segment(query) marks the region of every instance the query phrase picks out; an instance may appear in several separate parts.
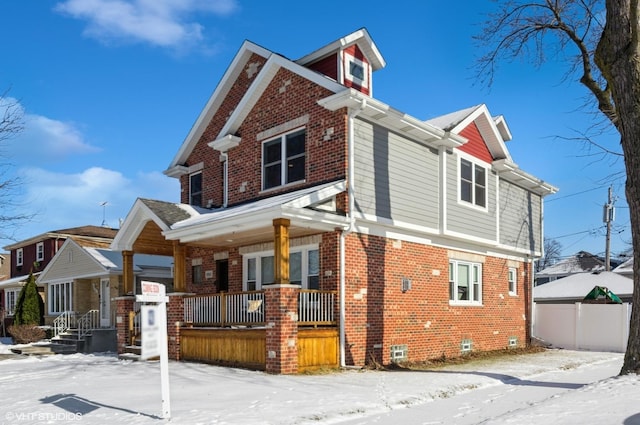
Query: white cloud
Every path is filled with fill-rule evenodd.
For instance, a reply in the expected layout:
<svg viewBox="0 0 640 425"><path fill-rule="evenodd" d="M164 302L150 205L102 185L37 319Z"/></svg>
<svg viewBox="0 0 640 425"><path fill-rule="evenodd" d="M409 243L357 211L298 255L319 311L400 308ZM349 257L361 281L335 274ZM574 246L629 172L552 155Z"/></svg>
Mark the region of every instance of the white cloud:
<svg viewBox="0 0 640 425"><path fill-rule="evenodd" d="M18 171L24 181L24 198L23 206L29 209L28 213L36 214L35 219L19 231L19 240L57 229L87 225L101 225L104 219L109 227L118 227L118 219L124 219L135 201L138 197L158 199L177 203L179 196L179 185L176 179L166 177L159 172L149 173L141 173L132 177L125 176L120 172L99 167L91 167L77 173L63 173L47 171L41 168L24 168ZM105 207L100 206L103 202L107 202Z"/></svg>
<svg viewBox="0 0 640 425"><path fill-rule="evenodd" d="M72 155L100 152L100 149L88 143L79 129L73 124L52 119L41 115L26 113L23 106L16 100L12 98L4 98L0 106L0 116L2 116L9 104L14 108L13 112L21 116L24 129L11 137L6 144L5 148L10 159L20 162L26 161L31 162L61 160Z"/></svg>
<svg viewBox="0 0 640 425"><path fill-rule="evenodd" d="M223 16L233 13L238 7L236 0L78 0L66 0L56 5L55 10L78 19L88 20L85 35L105 41L140 41L162 47L181 48L201 42L203 38L203 26L197 22L189 21L189 16L195 13L211 13Z"/></svg>

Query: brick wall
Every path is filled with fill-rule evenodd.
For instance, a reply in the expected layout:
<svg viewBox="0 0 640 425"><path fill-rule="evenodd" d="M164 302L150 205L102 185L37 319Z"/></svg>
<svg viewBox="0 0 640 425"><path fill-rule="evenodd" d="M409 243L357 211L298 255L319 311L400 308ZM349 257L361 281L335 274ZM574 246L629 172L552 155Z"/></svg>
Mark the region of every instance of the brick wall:
<svg viewBox="0 0 640 425"><path fill-rule="evenodd" d="M264 196L261 192L261 152L263 140L258 139L259 133L308 114L309 118L306 127L306 164L305 183L269 191L269 196L279 193L334 180L345 178L346 159L346 122L343 111L331 112L316 104L318 100L333 93L285 69L280 69L237 132L242 140L240 144L228 152L229 170L229 205L245 202ZM208 199L214 199L214 205L220 205L222 197L222 169L219 159L220 153L207 145L216 138L217 134L235 106L239 97L248 86L249 81L245 81L247 73L242 71L230 94L230 99L226 99L188 159L187 166L204 162L203 179L203 203L206 205ZM183 176L181 180L182 202L188 202L189 183L188 176ZM271 134L266 140L275 137L279 134Z"/></svg>
<svg viewBox="0 0 640 425"><path fill-rule="evenodd" d="M407 345L409 361L422 361L443 356L460 356L462 340L471 340L473 350L493 350L508 347L510 337L516 337L519 345L526 344L528 334L525 312L529 300L528 291L529 266L518 262L518 296L510 296L508 290L507 270L512 261L483 255L483 287L482 306L454 306L449 303L448 265L450 251L440 248L364 235L350 235L347 240L346 293L347 311L346 324L347 364L362 364L372 361L386 364L390 362L390 350L392 345ZM411 290L402 292L402 278L411 280Z"/></svg>

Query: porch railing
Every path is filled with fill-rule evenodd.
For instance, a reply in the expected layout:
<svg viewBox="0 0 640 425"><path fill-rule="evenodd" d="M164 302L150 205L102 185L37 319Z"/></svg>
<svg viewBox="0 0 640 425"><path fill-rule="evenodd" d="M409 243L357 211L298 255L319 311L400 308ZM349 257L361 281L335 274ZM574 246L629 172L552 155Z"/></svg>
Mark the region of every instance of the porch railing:
<svg viewBox="0 0 640 425"><path fill-rule="evenodd" d="M98 329L100 326L99 310L91 310L81 315L80 313L73 311L65 311L55 318L52 324L53 332L53 338L71 329L77 330L77 338L80 339L90 334L92 329Z"/></svg>
<svg viewBox="0 0 640 425"><path fill-rule="evenodd" d="M264 325L264 293L261 291L247 291L236 293L223 293L207 295L198 295L185 298L184 303L184 321L201 326Z"/></svg>
<svg viewBox="0 0 640 425"><path fill-rule="evenodd" d="M63 311L59 316L55 318L52 324L53 332L53 337L55 337L62 333L66 332L69 329L75 328L76 324L76 313L73 311Z"/></svg>
<svg viewBox="0 0 640 425"><path fill-rule="evenodd" d="M265 313L264 291L247 291L236 293L224 293L205 295L198 295L186 297L184 301L184 322L198 326L259 326L265 324L264 311ZM299 324L303 326L333 325L337 323L335 317L337 293L334 291L302 290L299 295L299 303L298 312Z"/></svg>
<svg viewBox="0 0 640 425"><path fill-rule="evenodd" d="M300 324L307 325L332 325L336 323L335 317L336 305L336 291L301 290L299 296L298 315Z"/></svg>
<svg viewBox="0 0 640 425"><path fill-rule="evenodd" d="M99 325L100 323L99 310L90 310L76 320L76 325L78 332L78 339L81 339L87 335L91 333L92 330L100 327Z"/></svg>

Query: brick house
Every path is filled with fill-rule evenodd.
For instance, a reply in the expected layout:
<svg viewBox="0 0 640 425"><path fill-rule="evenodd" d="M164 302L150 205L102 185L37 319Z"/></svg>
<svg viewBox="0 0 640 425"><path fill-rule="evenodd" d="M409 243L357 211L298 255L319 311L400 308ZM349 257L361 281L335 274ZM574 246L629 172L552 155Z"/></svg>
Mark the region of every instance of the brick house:
<svg viewBox="0 0 640 425"><path fill-rule="evenodd" d="M10 323L17 298L22 287L26 282L31 272L37 277L53 259L67 239L73 239L80 243L91 246L97 246L108 247L117 233L117 229L108 228L97 226L88 225L78 227L56 230L37 235L4 247L9 252L10 266L10 276L0 282L1 305L4 313L9 319ZM46 306L47 294L43 285L39 285L39 290Z"/></svg>
<svg viewBox="0 0 640 425"><path fill-rule="evenodd" d="M534 260L542 254L543 198L557 189L518 168L505 145L512 137L503 116L494 117L483 104L426 121L407 115L373 97L374 73L384 68L386 63L367 31L363 28L294 61L248 41L244 42L164 174L181 180L181 204L138 198L111 246L122 253L125 266L136 252L174 257L174 281L169 306L170 354L173 358L246 365L277 373L292 373L312 367L425 360L443 356L457 356L472 350L489 350L528 344ZM117 310L123 315L133 307L131 272L124 266L124 290ZM128 343L123 329L120 350Z"/></svg>

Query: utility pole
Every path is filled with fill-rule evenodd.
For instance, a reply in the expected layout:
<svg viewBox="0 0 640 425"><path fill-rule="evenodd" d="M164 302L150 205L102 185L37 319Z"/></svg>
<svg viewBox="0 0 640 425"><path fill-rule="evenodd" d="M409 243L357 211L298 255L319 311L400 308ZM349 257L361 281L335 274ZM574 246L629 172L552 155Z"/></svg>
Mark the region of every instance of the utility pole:
<svg viewBox="0 0 640 425"><path fill-rule="evenodd" d="M610 247L611 231L612 223L615 218L615 209L613 205L614 201L613 198L612 187L610 186L608 190L608 200L603 209L603 220L606 224L606 237L605 260L605 271L611 271L610 260Z"/></svg>

